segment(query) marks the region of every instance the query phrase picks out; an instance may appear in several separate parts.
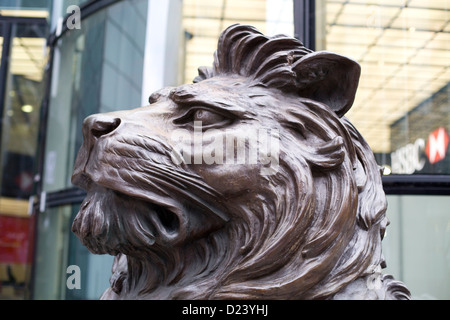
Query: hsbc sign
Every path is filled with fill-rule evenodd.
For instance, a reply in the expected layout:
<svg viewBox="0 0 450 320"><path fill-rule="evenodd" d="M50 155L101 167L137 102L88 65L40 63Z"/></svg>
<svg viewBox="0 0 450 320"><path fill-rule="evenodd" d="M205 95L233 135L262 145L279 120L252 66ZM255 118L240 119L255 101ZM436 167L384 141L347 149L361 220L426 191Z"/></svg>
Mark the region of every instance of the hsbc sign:
<svg viewBox="0 0 450 320"><path fill-rule="evenodd" d="M445 128L442 127L435 130L429 134L427 141L421 138L417 139L415 142L402 147L391 153L391 157L392 173L399 174L410 174L423 169L427 161L431 164L434 164L445 159L449 142L450 141L449 136Z"/></svg>
<svg viewBox="0 0 450 320"><path fill-rule="evenodd" d="M417 171L422 170L425 165L425 159L423 159L422 155L425 148L425 139L418 139L412 144L407 144L406 146L402 147L391 153L391 159L392 173L397 174L411 174Z"/></svg>

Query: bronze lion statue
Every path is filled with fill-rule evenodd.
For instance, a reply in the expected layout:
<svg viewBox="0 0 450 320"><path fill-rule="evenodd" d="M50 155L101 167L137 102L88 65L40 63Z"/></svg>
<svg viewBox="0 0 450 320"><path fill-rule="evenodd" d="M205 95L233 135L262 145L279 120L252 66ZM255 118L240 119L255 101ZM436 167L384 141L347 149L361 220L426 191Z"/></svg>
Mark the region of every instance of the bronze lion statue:
<svg viewBox="0 0 450 320"><path fill-rule="evenodd" d="M387 205L381 181L381 171L367 143L344 115L352 106L360 75L360 65L353 60L331 52L313 52L297 40L283 35L267 37L251 26L237 24L229 27L221 34L212 68L201 67L194 83L163 89L149 96L149 105L135 109L89 116L84 122L83 131L84 140L75 163L72 182L88 192L73 223L73 231L92 253L115 255L109 289L102 295L101 299L410 299L410 293L402 283L380 272L385 265L380 245L388 222L385 213Z"/></svg>

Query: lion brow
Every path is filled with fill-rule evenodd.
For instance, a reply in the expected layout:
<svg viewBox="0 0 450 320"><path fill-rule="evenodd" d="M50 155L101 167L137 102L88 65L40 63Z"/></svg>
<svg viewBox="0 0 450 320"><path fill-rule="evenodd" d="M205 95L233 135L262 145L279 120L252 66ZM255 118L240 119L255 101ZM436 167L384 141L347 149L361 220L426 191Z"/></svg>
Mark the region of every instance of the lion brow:
<svg viewBox="0 0 450 320"><path fill-rule="evenodd" d="M204 93L200 92L197 92L178 87L173 89L169 94L169 98L173 101L178 105L184 108L193 108L201 106L230 112L235 115L242 118L246 118L250 116L255 116L254 112L242 107L237 103L233 103L233 99L228 96L223 98L218 95L211 95L209 91Z"/></svg>

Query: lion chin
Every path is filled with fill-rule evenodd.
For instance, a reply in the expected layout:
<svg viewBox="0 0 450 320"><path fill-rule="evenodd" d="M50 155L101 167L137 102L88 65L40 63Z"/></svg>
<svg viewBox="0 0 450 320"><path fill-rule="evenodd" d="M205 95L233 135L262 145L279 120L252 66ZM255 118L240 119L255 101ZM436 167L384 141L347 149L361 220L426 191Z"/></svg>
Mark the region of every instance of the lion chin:
<svg viewBox="0 0 450 320"><path fill-rule="evenodd" d="M88 192L73 223L73 231L92 253L115 255L109 287L101 299L410 299L410 293L404 284L381 272L386 265L381 250L381 244L388 221L385 215L387 204L381 181L381 172L369 147L357 130L344 116L353 103L361 68L355 61L331 52L314 52L306 48L298 40L284 36L266 37L251 26L232 25L220 37L212 68L201 67L194 83L162 89L149 97L150 106L90 116L83 123L83 142L75 162L72 182Z"/></svg>

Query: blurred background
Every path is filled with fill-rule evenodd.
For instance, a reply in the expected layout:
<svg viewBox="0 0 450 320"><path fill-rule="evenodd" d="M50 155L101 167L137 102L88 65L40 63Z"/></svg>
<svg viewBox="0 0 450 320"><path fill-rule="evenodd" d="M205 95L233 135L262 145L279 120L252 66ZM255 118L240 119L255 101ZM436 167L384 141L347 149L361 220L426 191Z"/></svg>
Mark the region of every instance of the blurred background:
<svg viewBox="0 0 450 320"><path fill-rule="evenodd" d="M199 66L211 66L220 32L233 23L251 24L267 35L285 34L297 37L313 50L330 50L347 56L361 63L362 73L355 103L347 115L369 143L380 165L384 166L383 182L389 205L387 215L391 222L383 246L387 264L386 272L405 282L416 299L450 299L450 157L448 149L450 126L450 32L450 0L121 0L0 0L0 299L97 299L108 286L113 256L92 255L69 230L85 193L71 184L70 179L76 154L82 142L81 123L89 114L145 106L150 94L162 87L192 82ZM81 289L69 289L66 284L69 265L78 265L81 271Z"/></svg>

